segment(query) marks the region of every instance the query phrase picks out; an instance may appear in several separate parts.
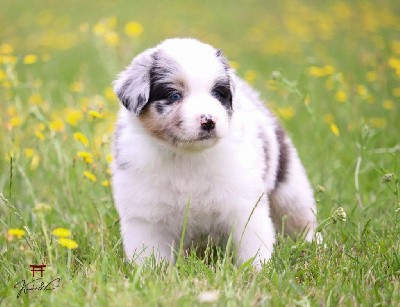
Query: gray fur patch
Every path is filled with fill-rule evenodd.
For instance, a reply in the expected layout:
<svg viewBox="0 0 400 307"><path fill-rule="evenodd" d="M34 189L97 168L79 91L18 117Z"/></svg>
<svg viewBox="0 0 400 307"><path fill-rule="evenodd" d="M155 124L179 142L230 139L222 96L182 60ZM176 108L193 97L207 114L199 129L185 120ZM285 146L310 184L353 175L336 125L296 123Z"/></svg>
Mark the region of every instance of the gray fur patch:
<svg viewBox="0 0 400 307"><path fill-rule="evenodd" d="M127 169L132 166L132 163L130 162L125 162L121 161L120 151L119 142L120 137L122 132L125 128L124 126L116 124L116 129L114 135L114 158L118 169L123 170Z"/></svg>
<svg viewBox="0 0 400 307"><path fill-rule="evenodd" d="M268 149L269 144L264 132L261 127L259 134L258 133L258 137L262 142L262 146L264 158L264 164L262 178L264 182L265 182L267 178L267 174L269 167L268 167L270 163L270 153Z"/></svg>
<svg viewBox="0 0 400 307"><path fill-rule="evenodd" d="M287 173L290 161L289 158L289 146L287 143L286 138L286 134L282 127L278 124L276 131L276 134L279 146L279 150L278 167L276 179L276 186L285 181L287 176Z"/></svg>

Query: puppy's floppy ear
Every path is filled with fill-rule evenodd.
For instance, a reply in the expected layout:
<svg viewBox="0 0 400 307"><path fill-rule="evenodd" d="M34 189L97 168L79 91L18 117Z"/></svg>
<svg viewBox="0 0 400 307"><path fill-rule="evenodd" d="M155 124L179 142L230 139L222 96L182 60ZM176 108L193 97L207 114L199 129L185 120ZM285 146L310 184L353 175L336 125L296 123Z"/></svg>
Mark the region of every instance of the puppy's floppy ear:
<svg viewBox="0 0 400 307"><path fill-rule="evenodd" d="M149 49L135 57L129 66L119 74L117 80L114 81L114 90L119 99L126 109L133 112L137 115L139 115L141 111L148 101L150 92L150 70L154 61L152 54L154 53L154 49Z"/></svg>

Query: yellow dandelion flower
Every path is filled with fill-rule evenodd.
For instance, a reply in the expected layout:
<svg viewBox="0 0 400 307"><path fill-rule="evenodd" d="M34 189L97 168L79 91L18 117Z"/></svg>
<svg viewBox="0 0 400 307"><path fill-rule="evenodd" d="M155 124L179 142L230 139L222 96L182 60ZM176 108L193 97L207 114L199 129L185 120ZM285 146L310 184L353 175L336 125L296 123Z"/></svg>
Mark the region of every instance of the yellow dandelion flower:
<svg viewBox="0 0 400 307"><path fill-rule="evenodd" d="M38 154L34 154L31 161L30 166L29 166L31 171L32 171L36 170L39 165L40 161L40 156Z"/></svg>
<svg viewBox="0 0 400 307"><path fill-rule="evenodd" d="M47 10L40 11L37 16L36 20L37 24L41 26L45 26L49 24L53 21L55 17L51 10L45 9Z"/></svg>
<svg viewBox="0 0 400 307"><path fill-rule="evenodd" d="M112 155L110 154L108 154L106 158L106 160L108 163L109 165L112 161Z"/></svg>
<svg viewBox="0 0 400 307"><path fill-rule="evenodd" d="M247 82L252 83L256 80L257 76L257 72L253 70L247 70L245 73L244 77Z"/></svg>
<svg viewBox="0 0 400 307"><path fill-rule="evenodd" d="M49 211L53 208L47 204L43 203L39 203L37 204L36 204L33 210L33 211L37 213Z"/></svg>
<svg viewBox="0 0 400 307"><path fill-rule="evenodd" d="M93 110L89 110L88 113L88 114L94 118L98 118L99 119L104 118L104 115L98 112Z"/></svg>
<svg viewBox="0 0 400 307"><path fill-rule="evenodd" d="M14 52L14 49L12 45L8 43L3 43L0 47L0 53L3 54L10 54Z"/></svg>
<svg viewBox="0 0 400 307"><path fill-rule="evenodd" d="M102 22L99 22L97 23L93 26L92 31L96 36L101 36L105 34L107 30L107 29L106 25Z"/></svg>
<svg viewBox="0 0 400 307"><path fill-rule="evenodd" d="M366 76L366 80L369 82L373 82L377 80L377 73L374 71L370 71L368 72L367 72Z"/></svg>
<svg viewBox="0 0 400 307"><path fill-rule="evenodd" d="M5 73L3 70L0 70L0 80L1 82L4 78L5 79L6 74Z"/></svg>
<svg viewBox="0 0 400 307"><path fill-rule="evenodd" d="M269 55L278 55L282 53L287 52L289 45L288 41L285 38L281 37L277 37L269 39L265 44L264 43L263 50L264 52Z"/></svg>
<svg viewBox="0 0 400 307"><path fill-rule="evenodd" d="M101 182L101 185L107 187L110 185L109 180L105 180Z"/></svg>
<svg viewBox="0 0 400 307"><path fill-rule="evenodd" d="M66 229L67 228L57 227L59 228L55 228L52 232L52 234L60 238L64 238L72 236L71 235L71 234L70 230Z"/></svg>
<svg viewBox="0 0 400 307"><path fill-rule="evenodd" d="M71 109L67 109L66 112L66 121L72 126L76 126L79 121L82 120L83 116L82 112L78 110Z"/></svg>
<svg viewBox="0 0 400 307"><path fill-rule="evenodd" d="M135 21L130 21L125 25L124 30L125 34L130 37L139 37L143 32L143 26L139 23Z"/></svg>
<svg viewBox="0 0 400 307"><path fill-rule="evenodd" d="M10 117L12 116L16 116L17 112L17 111L15 106L9 106L7 109L7 113Z"/></svg>
<svg viewBox="0 0 400 307"><path fill-rule="evenodd" d="M42 141L46 138L45 137L42 132L38 129L36 129L34 134L36 134L34 135Z"/></svg>
<svg viewBox="0 0 400 307"><path fill-rule="evenodd" d="M40 123L37 125L37 129L40 131L46 130L45 129L46 127L44 123Z"/></svg>
<svg viewBox="0 0 400 307"><path fill-rule="evenodd" d="M339 2L334 5L334 11L336 16L341 19L349 19L352 15L352 7L346 2Z"/></svg>
<svg viewBox="0 0 400 307"><path fill-rule="evenodd" d="M374 118L370 118L369 121L370 125L375 128L382 129L387 127L387 123L385 118L379 117L372 117Z"/></svg>
<svg viewBox="0 0 400 307"><path fill-rule="evenodd" d="M295 109L291 106L287 106L285 107L281 107L277 109L277 113L279 117L285 120L289 120L295 116Z"/></svg>
<svg viewBox="0 0 400 307"><path fill-rule="evenodd" d="M119 37L117 32L111 31L113 32L107 32L104 37L104 39L107 45L114 47L118 45L119 43Z"/></svg>
<svg viewBox="0 0 400 307"><path fill-rule="evenodd" d="M393 40L391 43L391 48L393 52L393 53L398 54L400 55L400 40Z"/></svg>
<svg viewBox="0 0 400 307"><path fill-rule="evenodd" d="M304 100L304 104L307 106L310 106L311 102L311 99L309 95L307 95Z"/></svg>
<svg viewBox="0 0 400 307"><path fill-rule="evenodd" d="M81 143L86 147L88 146L89 142L85 135L80 132L77 132L73 134L73 138Z"/></svg>
<svg viewBox="0 0 400 307"><path fill-rule="evenodd" d="M78 247L78 243L75 241L71 239L64 238L60 238L58 241L58 243L62 246L66 247L68 249L76 249Z"/></svg>
<svg viewBox="0 0 400 307"><path fill-rule="evenodd" d="M399 69L400 67L400 59L398 58L390 57L388 61L389 66L393 68L394 69Z"/></svg>
<svg viewBox="0 0 400 307"><path fill-rule="evenodd" d="M347 101L347 95L345 91L344 90L340 90L336 92L335 97L336 101L341 102L342 102L342 103Z"/></svg>
<svg viewBox="0 0 400 307"><path fill-rule="evenodd" d="M335 136L338 137L339 137L340 133L339 129L335 123L332 123L329 125L330 129Z"/></svg>
<svg viewBox="0 0 400 307"><path fill-rule="evenodd" d="M323 68L323 73L324 71L325 75L331 75L335 73L335 69L334 66L330 65L325 65Z"/></svg>
<svg viewBox="0 0 400 307"><path fill-rule="evenodd" d="M270 79L266 81L266 88L272 91L274 91L278 90L277 84L275 80Z"/></svg>
<svg viewBox="0 0 400 307"><path fill-rule="evenodd" d="M34 155L35 151L33 148L25 148L25 156L29 158L30 158Z"/></svg>
<svg viewBox="0 0 400 307"><path fill-rule="evenodd" d="M7 55L1 56L0 54L0 64L10 64L12 65L16 63L17 61L17 57L9 55Z"/></svg>
<svg viewBox="0 0 400 307"><path fill-rule="evenodd" d="M9 125L12 127L16 127L21 125L22 121L20 117L19 116L15 116L11 118L9 122Z"/></svg>
<svg viewBox="0 0 400 307"><path fill-rule="evenodd" d="M106 99L112 101L116 100L116 98L117 98L113 89L111 86L109 86L105 88L103 92Z"/></svg>
<svg viewBox="0 0 400 307"><path fill-rule="evenodd" d="M386 99L388 100L384 100L382 104L382 105L385 110L394 110L395 106L395 105L393 101L393 100Z"/></svg>
<svg viewBox="0 0 400 307"><path fill-rule="evenodd" d="M367 98L368 96L368 92L367 88L363 85L358 85L356 89L358 94L363 98Z"/></svg>
<svg viewBox="0 0 400 307"><path fill-rule="evenodd" d="M70 86L70 90L73 92L77 92L76 93L82 92L84 88L84 84L81 82L79 81L75 81L77 82L73 82Z"/></svg>
<svg viewBox="0 0 400 307"><path fill-rule="evenodd" d="M85 162L89 164L92 163L93 163L93 157L92 153L87 152L83 151L80 151L76 154L81 158L85 161Z"/></svg>
<svg viewBox="0 0 400 307"><path fill-rule="evenodd" d="M398 97L400 97L400 87L396 87L398 88L395 88L392 90L393 96Z"/></svg>
<svg viewBox="0 0 400 307"><path fill-rule="evenodd" d="M326 75L324 69L316 66L312 66L308 68L308 73L310 76L317 77L322 77Z"/></svg>
<svg viewBox="0 0 400 307"><path fill-rule="evenodd" d="M16 236L17 237L20 239L21 238L25 235L25 231L21 229L17 228L12 228L8 229L8 230L7 234L12 237Z"/></svg>
<svg viewBox="0 0 400 307"><path fill-rule="evenodd" d="M36 94L33 94L29 97L28 102L29 104L36 105L42 105L44 101L42 97L39 93L34 93Z"/></svg>
<svg viewBox="0 0 400 307"><path fill-rule="evenodd" d="M56 120L52 120L49 125L50 125L50 129L55 132L60 132L64 131L64 124L62 120L60 119L54 119Z"/></svg>
<svg viewBox="0 0 400 307"><path fill-rule="evenodd" d="M237 69L238 69L240 65L239 62L235 61L229 61L229 63L230 67L231 67L236 70Z"/></svg>
<svg viewBox="0 0 400 307"><path fill-rule="evenodd" d="M117 18L116 16L112 16L110 17L106 19L105 18L105 23L107 27L111 29L115 29L117 25Z"/></svg>
<svg viewBox="0 0 400 307"><path fill-rule="evenodd" d="M28 65L36 63L38 59L37 55L33 54L29 54L25 56L24 55L23 62L24 64Z"/></svg>
<svg viewBox="0 0 400 307"><path fill-rule="evenodd" d="M88 171L84 171L84 176L93 182L96 182L97 181L97 177L92 173Z"/></svg>

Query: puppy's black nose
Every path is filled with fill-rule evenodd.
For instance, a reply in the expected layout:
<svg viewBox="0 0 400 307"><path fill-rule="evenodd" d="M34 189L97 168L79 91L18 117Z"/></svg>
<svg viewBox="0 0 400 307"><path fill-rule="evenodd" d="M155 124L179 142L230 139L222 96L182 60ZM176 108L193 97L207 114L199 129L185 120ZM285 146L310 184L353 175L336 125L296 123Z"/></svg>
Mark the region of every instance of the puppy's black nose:
<svg viewBox="0 0 400 307"><path fill-rule="evenodd" d="M202 130L207 131L209 132L215 128L215 121L211 115L201 115L200 120Z"/></svg>

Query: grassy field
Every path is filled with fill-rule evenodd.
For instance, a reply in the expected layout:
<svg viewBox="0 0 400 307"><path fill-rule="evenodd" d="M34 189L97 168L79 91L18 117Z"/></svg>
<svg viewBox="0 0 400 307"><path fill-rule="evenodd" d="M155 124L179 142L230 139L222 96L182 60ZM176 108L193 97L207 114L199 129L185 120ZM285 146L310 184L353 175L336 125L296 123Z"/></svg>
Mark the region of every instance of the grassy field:
<svg viewBox="0 0 400 307"><path fill-rule="evenodd" d="M339 305L400 305L400 5L398 1L183 1L30 1L17 0L0 2L0 301L0 305L85 305L138 306L142 305L185 306L211 304L223 306L250 305L332 306ZM148 264L141 267L127 263L122 248L117 214L114 208L110 187L110 145L114 122L119 105L110 86L117 73L139 52L166 37L196 37L222 49L240 75L260 91L267 104L281 119L297 147L313 185L318 203L320 229L324 237L324 245L307 244L300 239L279 238L273 257L261 272L255 272L248 263L236 268L225 249L215 251L213 260L197 258L194 253L179 259L177 265L167 268ZM48 288L58 287L52 291L39 290L21 291L22 281L32 281L30 264L47 264L42 278L46 284L55 279ZM341 206L347 214L346 220L338 219L337 211Z"/></svg>

